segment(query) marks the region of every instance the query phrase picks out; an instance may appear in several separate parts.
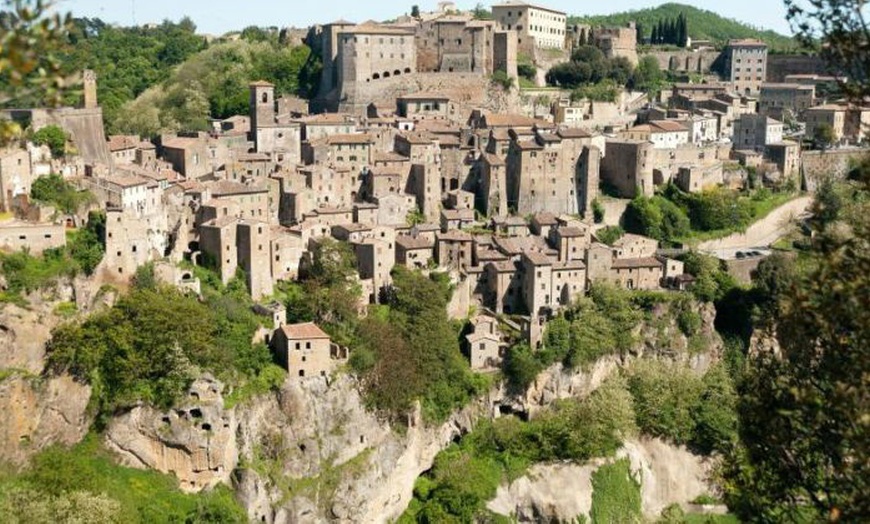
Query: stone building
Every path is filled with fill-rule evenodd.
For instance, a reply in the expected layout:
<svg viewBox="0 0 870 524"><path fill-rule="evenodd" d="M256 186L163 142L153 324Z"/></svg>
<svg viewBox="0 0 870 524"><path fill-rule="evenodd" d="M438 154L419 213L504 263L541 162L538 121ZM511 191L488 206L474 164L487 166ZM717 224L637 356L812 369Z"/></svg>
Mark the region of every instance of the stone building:
<svg viewBox="0 0 870 524"><path fill-rule="evenodd" d="M431 262L434 261L434 243L429 239L422 237L417 237L406 235L401 235L396 237L396 263L404 266L410 269L415 269L422 270L428 268Z"/></svg>
<svg viewBox="0 0 870 524"><path fill-rule="evenodd" d="M478 370L498 369L505 354L508 345L501 341L497 319L482 314L471 321L475 329L465 337L471 369Z"/></svg>
<svg viewBox="0 0 870 524"><path fill-rule="evenodd" d="M10 148L0 151L0 212L11 212L13 199L20 195L29 195L34 177L31 167L31 156L27 150Z"/></svg>
<svg viewBox="0 0 870 524"><path fill-rule="evenodd" d="M273 294L273 285L271 255L271 229L267 223L253 220L242 220L238 222L236 235L237 247L238 265L245 273L247 287L254 301Z"/></svg>
<svg viewBox="0 0 870 524"><path fill-rule="evenodd" d="M798 119L802 118L804 112L815 105L815 86L795 83L763 83L760 89L758 109L759 113L781 121L787 117Z"/></svg>
<svg viewBox="0 0 870 524"><path fill-rule="evenodd" d="M639 125L629 129L620 134L621 138L631 140L648 141L652 143L655 149L671 149L690 142L690 130L678 122L670 120L655 120L645 124Z"/></svg>
<svg viewBox="0 0 870 524"><path fill-rule="evenodd" d="M515 0L511 0L506 2L492 6L492 13L501 31L515 31L517 35L517 41L520 50L541 49L565 49L567 33L567 17L566 13L544 7Z"/></svg>
<svg viewBox="0 0 870 524"><path fill-rule="evenodd" d="M633 198L637 196L652 196L654 190L653 167L653 144L647 141L619 139L621 140L607 140L606 151L601 166L601 179L616 188L621 196L628 198Z"/></svg>
<svg viewBox="0 0 870 524"><path fill-rule="evenodd" d="M555 213L584 214L591 212L591 203L597 193L600 152L593 144L590 135L580 130L566 130L549 133L537 131L531 140L524 140L512 130L512 139L506 163L506 173L507 205L521 215L546 211Z"/></svg>
<svg viewBox="0 0 870 524"><path fill-rule="evenodd" d="M833 138L835 143L845 138L847 106L838 104L827 104L807 109L804 114L806 123L806 136L811 138L815 136L819 127L825 125L829 126L833 132Z"/></svg>
<svg viewBox="0 0 870 524"><path fill-rule="evenodd" d="M330 337L316 325L311 323L285 325L276 330L271 343L271 347L277 363L286 369L290 377L298 378L325 377L335 369L336 359L339 355L338 348L331 341Z"/></svg>
<svg viewBox="0 0 870 524"><path fill-rule="evenodd" d="M417 70L421 72L456 72L489 74L493 72L493 53L495 22L475 20L469 15L446 14L433 19L422 22L418 28L416 37L417 57Z"/></svg>
<svg viewBox="0 0 870 524"><path fill-rule="evenodd" d="M66 233L64 225L45 223L20 222L14 221L0 222L0 251L16 251L27 250L30 254L38 256L48 249L60 248L66 245Z"/></svg>
<svg viewBox="0 0 870 524"><path fill-rule="evenodd" d="M637 28L635 22L630 22L623 27L609 28L596 28L591 31L591 40L595 46L602 50L606 57L610 59L623 57L627 59L633 66L637 65L639 60L637 52Z"/></svg>
<svg viewBox="0 0 870 524"><path fill-rule="evenodd" d="M734 132L732 140L735 149L749 149L759 151L763 151L765 147L769 144L782 142L784 128L783 123L772 119L762 114L743 114L734 122Z"/></svg>
<svg viewBox="0 0 870 524"><path fill-rule="evenodd" d="M724 70L725 76L732 84L735 91L742 94L750 95L759 93L762 85L767 81L767 65L768 47L763 41L752 39L730 40L724 52Z"/></svg>
<svg viewBox="0 0 870 524"><path fill-rule="evenodd" d="M273 84L262 81L249 84L250 100L250 116L251 138L255 145L255 151L259 153L266 153L274 156L276 161L293 165L301 162L301 127L299 123L289 120L289 115L283 119L278 119L278 105L275 95L275 89Z"/></svg>

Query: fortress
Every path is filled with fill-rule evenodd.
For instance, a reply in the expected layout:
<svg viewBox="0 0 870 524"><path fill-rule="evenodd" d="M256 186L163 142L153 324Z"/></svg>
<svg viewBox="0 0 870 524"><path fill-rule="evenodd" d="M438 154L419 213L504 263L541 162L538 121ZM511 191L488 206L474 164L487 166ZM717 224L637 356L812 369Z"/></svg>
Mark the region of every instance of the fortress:
<svg viewBox="0 0 870 524"><path fill-rule="evenodd" d="M476 76L478 86L483 86L495 71L502 71L510 78L517 78L516 58L519 42L524 35L517 26L509 29L496 20L477 20L469 13L457 14L446 3L436 13L426 13L418 18L401 17L391 24L364 23L358 25L341 20L314 29L309 36L309 44L320 50L323 66L320 90L312 105L315 111L338 111L365 115L370 103L388 102L378 93L407 94L418 88L445 83L437 80L438 74L457 74L460 83L467 83L469 76ZM545 41L526 37L526 44L554 46L550 40ZM564 32L555 39L564 43Z"/></svg>

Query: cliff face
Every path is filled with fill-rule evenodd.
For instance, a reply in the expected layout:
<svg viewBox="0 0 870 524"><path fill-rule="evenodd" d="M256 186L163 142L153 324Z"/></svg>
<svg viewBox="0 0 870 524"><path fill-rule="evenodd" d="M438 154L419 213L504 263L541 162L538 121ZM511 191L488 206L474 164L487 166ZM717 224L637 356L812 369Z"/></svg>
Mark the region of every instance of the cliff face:
<svg viewBox="0 0 870 524"><path fill-rule="evenodd" d="M592 474L602 465L613 460L595 460L583 465L569 464L556 464L538 465L531 468L527 475L499 488L495 498L487 506L494 512L506 516L515 515L518 522L570 522L580 515L589 518L592 505ZM707 483L710 467L709 462L681 448L675 447L660 440L643 438L635 441L629 441L618 451L614 460L624 458L629 460L632 474L640 483L642 510L647 517L654 519L660 515L663 509L672 504L687 505L699 496L710 492Z"/></svg>
<svg viewBox="0 0 870 524"><path fill-rule="evenodd" d="M46 345L50 339L52 330L64 320L57 312L58 303L77 301L86 305L86 310L101 303L104 297L93 291L95 286L84 279L59 281L53 288L31 294L27 298L27 308L11 304L0 305L0 413L4 416L0 427L0 461L21 466L34 454L46 447L57 443L69 445L79 442L88 431L93 419L87 409L91 392L90 387L74 380L68 376L41 376L45 367Z"/></svg>
<svg viewBox="0 0 870 524"><path fill-rule="evenodd" d="M713 308L702 308L703 333L710 335L705 351L689 356L687 340L672 321L639 327L638 340L644 340L628 356L604 358L586 370L568 371L557 365L543 372L525 396L515 398L499 387L438 426L426 426L418 414L411 416L407 430L397 430L366 409L355 379L342 373L331 379L317 378L300 383L289 380L279 392L257 397L230 409L223 409L222 385L207 376L195 383L187 400L166 414L143 406L115 420L106 433L106 444L120 454L126 464L174 473L185 490L196 491L221 483L231 483L254 521L272 523L307 522L388 522L400 516L411 500L415 479L431 467L437 453L473 428L477 418L498 416L502 411L535 412L557 399L586 396L620 368L639 358L660 358L684 361L701 373L717 360L721 342L712 331ZM672 502L687 502L706 491L704 477L707 468L699 457L657 441L627 442L620 454L629 457L643 484L644 510L652 516ZM502 489L492 508L529 516L529 522L541 515L558 516L588 512L585 500L592 501L588 466L539 466L526 477Z"/></svg>
<svg viewBox="0 0 870 524"><path fill-rule="evenodd" d="M23 376L11 376L0 382L0 411L3 415L3 421L0 425L0 461L21 466L37 451L54 444L72 445L80 441L87 432L92 420L87 413L87 407L91 392L90 388L74 381L68 375L48 380Z"/></svg>

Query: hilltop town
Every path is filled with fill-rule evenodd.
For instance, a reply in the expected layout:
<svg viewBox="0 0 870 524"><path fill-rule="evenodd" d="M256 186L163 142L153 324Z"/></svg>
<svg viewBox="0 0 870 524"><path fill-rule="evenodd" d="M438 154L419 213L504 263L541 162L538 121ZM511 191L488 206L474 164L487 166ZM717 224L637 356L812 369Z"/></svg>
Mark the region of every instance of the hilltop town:
<svg viewBox="0 0 870 524"><path fill-rule="evenodd" d="M620 328L635 337L619 348L625 359L632 341L652 347L671 336L702 375L722 359L724 341L714 329L716 291L706 291L712 276L747 287L764 260L780 260L779 246L803 243L814 194L833 180L844 180L869 151L870 104L845 99L838 86L848 79L811 54L771 53L767 43L759 39L692 40L684 16L649 33L633 21L618 28L577 24L572 15L540 4L511 0L465 12L449 1L384 22L339 20L287 33L287 40L310 49L319 63L316 91L304 98L260 77L231 95L248 99L248 113L209 119L206 130L164 129L152 135L108 134L97 71L81 71L82 100L69 106L0 108L0 118L23 132L0 149L0 263L15 255L75 265L93 293L73 292L90 299L109 288L119 294L107 304L91 305L73 295L70 315L80 319L113 305L147 278L206 308L226 308L227 326L249 313L256 318L252 344L263 344L286 386L310 403L328 398L333 378L379 341L352 337L338 328L347 317L385 319L396 312L421 322L460 322L463 374L501 379L513 347L527 348L539 371L566 358L543 357L578 307L615 327L604 342L616 347ZM118 422L146 427L142 397L121 409L109 402L96 408L117 417L106 433L109 446L135 464L177 474L184 490L194 492L228 482L241 453L217 457L215 447L237 439L215 378L208 374L191 386L187 407L160 416L159 436L171 451L158 453L118 430ZM522 410L506 385L481 412L527 415L559 399L589 394L604 381L596 366L584 380L526 378ZM357 509L290 508L273 491L245 501L249 518L277 523L316 511L342 521ZM315 322L292 308L315 298L306 283L316 275L331 287L334 322ZM364 419L365 430L349 431L329 460L351 451L368 461L370 439L384 438L377 420ZM644 312L630 323L589 297L600 289L629 293ZM431 294L413 299L447 310L444 318L395 305L411 281ZM0 277L0 303L22 305L39 285ZM410 487L399 496L367 500L364 515L400 514L412 496ZM321 427L300 415L306 402L281 399L269 406L292 423ZM375 457L396 467L374 480L415 478L425 469L404 471L383 444ZM390 415L415 432L427 407L403 405ZM205 296L207 287L241 291L246 300L217 306ZM463 398L447 406L457 409L485 387L447 373L437 380L462 382ZM248 333L221 325L209 332L248 344ZM243 439L259 434L270 415L259 414ZM322 478L333 470L308 465L304 473ZM195 435L179 445L179 420ZM749 316L760 314L749 302L733 302ZM421 437L420 456L438 446ZM364 408L389 404L390 391ZM192 439L202 456L183 451ZM259 443L244 452L260 459ZM301 436L292 453L306 454Z"/></svg>
<svg viewBox="0 0 870 524"><path fill-rule="evenodd" d="M815 174L833 165L845 166L856 150L829 146L863 143L870 110L824 99L816 90L835 82L812 59L769 57L764 41L732 40L719 52L707 42L688 42L683 50L639 52L636 27L608 28L568 26L566 13L518 1L493 5L491 20L481 20L445 2L434 12L402 17L390 23L338 21L310 29L307 41L322 48L323 66L319 94L309 103L291 96L277 96L273 85L259 80L249 85L250 113L213 122L213 131L161 136L152 143L137 136L104 136L95 73L85 71L83 108L6 110L6 116L34 127L60 126L74 146L77 154L52 157L49 150L31 145L3 152L0 208L16 217L0 224L3 249L39 252L65 245L64 228L79 224L79 218L62 216L29 199L31 185L40 176L55 173L96 196L106 215L105 257L96 272L106 282L127 282L141 265L153 262L172 266L184 260L215 269L226 284L240 269L254 300L268 300L279 281L297 279L315 245L327 238L349 243L355 253L365 305L379 303L397 265L424 271L448 271L456 287L455 316L464 317L471 306L488 315L521 315L528 342L537 346L547 320L600 280L629 289L685 289L693 281L679 260L666 257L657 240L629 233L607 246L598 237L594 212L605 187L618 214L618 200L651 195L669 183L688 193L724 186L738 190L748 186L750 172L769 186L811 187ZM647 93L626 90L613 102L573 98L568 90L531 86L516 94L519 60L532 61L536 80L588 42L610 59L621 58L635 66L642 57L653 57L664 70L703 79L676 83L653 100ZM498 363L499 343L491 344L472 347L471 362ZM824 127L830 142L826 151L807 150L801 138L817 137ZM172 269L170 283L195 289L190 273ZM506 79L507 90L495 84L493 78ZM619 224L619 216L607 216L607 224Z"/></svg>

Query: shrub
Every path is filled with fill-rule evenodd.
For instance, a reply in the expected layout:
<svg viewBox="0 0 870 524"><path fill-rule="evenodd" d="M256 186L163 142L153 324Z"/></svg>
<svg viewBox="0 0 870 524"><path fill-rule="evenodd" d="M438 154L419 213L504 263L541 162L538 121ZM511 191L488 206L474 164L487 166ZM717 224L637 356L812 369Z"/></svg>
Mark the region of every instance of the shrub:
<svg viewBox="0 0 870 524"><path fill-rule="evenodd" d="M599 523L639 523L644 522L641 503L640 483L633 477L629 459L621 459L613 463L602 466L592 474L592 505L590 513L592 522Z"/></svg>
<svg viewBox="0 0 870 524"><path fill-rule="evenodd" d="M625 234L625 231L619 226L608 226L597 231L595 234L599 241L603 243L611 246Z"/></svg>
<svg viewBox="0 0 870 524"><path fill-rule="evenodd" d="M605 216L605 208L597 198L592 201L592 205L593 217L595 223L603 223Z"/></svg>
<svg viewBox="0 0 870 524"><path fill-rule="evenodd" d="M65 155L66 149L67 136L63 129L56 125L48 125L33 133L31 138L34 144L48 146L53 157L59 158Z"/></svg>

